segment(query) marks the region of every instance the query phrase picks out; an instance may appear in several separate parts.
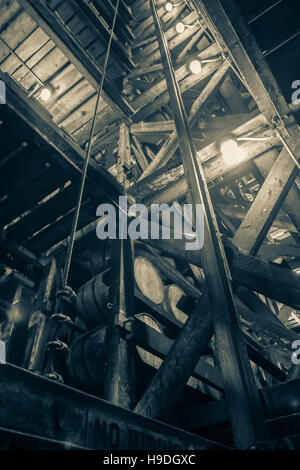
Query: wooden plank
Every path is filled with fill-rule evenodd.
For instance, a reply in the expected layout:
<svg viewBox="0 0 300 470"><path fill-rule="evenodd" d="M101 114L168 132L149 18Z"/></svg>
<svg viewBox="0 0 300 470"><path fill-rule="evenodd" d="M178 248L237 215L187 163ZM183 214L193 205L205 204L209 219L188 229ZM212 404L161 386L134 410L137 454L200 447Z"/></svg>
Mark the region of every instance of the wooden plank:
<svg viewBox="0 0 300 470"><path fill-rule="evenodd" d="M94 8L89 4L91 3L84 0L70 0L70 3L74 9L80 16L84 18L89 27L96 35L100 40L106 44L108 44L109 39L110 35L110 25L111 27L113 16L111 19L110 23L106 23L100 15L95 15L95 6ZM122 62L127 70L131 71L134 67L134 64L129 57L125 48L116 36L116 28L115 33L113 37L111 46L112 54L118 60Z"/></svg>

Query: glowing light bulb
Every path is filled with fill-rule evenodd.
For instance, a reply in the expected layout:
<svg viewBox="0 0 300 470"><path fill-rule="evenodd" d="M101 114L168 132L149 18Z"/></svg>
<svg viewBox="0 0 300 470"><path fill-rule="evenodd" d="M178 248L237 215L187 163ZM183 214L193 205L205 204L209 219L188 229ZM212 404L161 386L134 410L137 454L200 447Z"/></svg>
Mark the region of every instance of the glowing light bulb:
<svg viewBox="0 0 300 470"><path fill-rule="evenodd" d="M171 2L167 2L165 6L165 10L168 12L172 11L173 7L172 3Z"/></svg>
<svg viewBox="0 0 300 470"><path fill-rule="evenodd" d="M220 145L220 150L222 154L224 161L229 164L232 164L240 162L244 157L244 153L243 149L239 147L237 140L230 138L231 139L224 140Z"/></svg>
<svg viewBox="0 0 300 470"><path fill-rule="evenodd" d="M52 92L50 88L49 87L45 87L41 92L40 96L41 100L46 102L47 100L48 102L52 95Z"/></svg>
<svg viewBox="0 0 300 470"><path fill-rule="evenodd" d="M182 22L178 22L180 23L177 23L175 28L176 28L177 33L179 33L179 34L184 32L185 28L185 26Z"/></svg>
<svg viewBox="0 0 300 470"><path fill-rule="evenodd" d="M198 74L200 73L202 69L202 65L200 61L196 59L194 60L193 60L189 63L189 67L190 71L194 74Z"/></svg>

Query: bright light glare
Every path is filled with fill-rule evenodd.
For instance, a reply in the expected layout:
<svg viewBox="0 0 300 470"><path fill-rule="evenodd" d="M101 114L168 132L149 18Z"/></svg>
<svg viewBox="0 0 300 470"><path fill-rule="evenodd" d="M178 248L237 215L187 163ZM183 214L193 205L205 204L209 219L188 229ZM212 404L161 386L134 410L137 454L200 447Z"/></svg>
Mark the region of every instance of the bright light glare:
<svg viewBox="0 0 300 470"><path fill-rule="evenodd" d="M222 142L220 146L220 150L222 154L223 158L226 163L231 164L237 163L242 160L244 156L244 152L242 148L241 148L236 140L232 139L227 139Z"/></svg>
<svg viewBox="0 0 300 470"><path fill-rule="evenodd" d="M185 25L181 22L180 22L176 24L176 29L177 33L183 33L185 29Z"/></svg>
<svg viewBox="0 0 300 470"><path fill-rule="evenodd" d="M173 7L172 3L171 2L167 2L165 6L165 10L169 12L172 11Z"/></svg>
<svg viewBox="0 0 300 470"><path fill-rule="evenodd" d="M43 101L48 101L51 97L52 93L50 89L46 87L46 88L43 89L40 96Z"/></svg>
<svg viewBox="0 0 300 470"><path fill-rule="evenodd" d="M190 71L194 74L198 74L200 73L202 69L202 65L200 61L196 59L190 62L189 67Z"/></svg>

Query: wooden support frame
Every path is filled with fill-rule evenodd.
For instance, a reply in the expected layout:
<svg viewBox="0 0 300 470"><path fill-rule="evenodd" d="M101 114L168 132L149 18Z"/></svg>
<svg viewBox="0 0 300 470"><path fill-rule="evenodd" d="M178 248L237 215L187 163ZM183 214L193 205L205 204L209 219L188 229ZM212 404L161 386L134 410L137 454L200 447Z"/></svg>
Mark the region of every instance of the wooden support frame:
<svg viewBox="0 0 300 470"><path fill-rule="evenodd" d="M268 122L271 128L276 130L294 154L295 158L299 159L300 149L300 143L298 127L267 63L254 38L250 33L235 2L231 0L194 0L194 3L202 16L207 22L215 38L223 50L228 52L231 59L237 68L246 85ZM235 236L235 244L249 254L256 254L263 241L265 236L294 181L299 171L285 147L276 161L259 193Z"/></svg>
<svg viewBox="0 0 300 470"><path fill-rule="evenodd" d="M25 432L50 439L55 439L59 435L61 440L92 449L121 450L153 450L153 448L176 449L226 449L226 447L169 425L145 418L129 411L100 399L11 365L1 365L0 390L0 399L5 401L5 407L0 408L0 418L7 428L13 429L17 428L19 432ZM16 403L18 403L18 426L16 422Z"/></svg>

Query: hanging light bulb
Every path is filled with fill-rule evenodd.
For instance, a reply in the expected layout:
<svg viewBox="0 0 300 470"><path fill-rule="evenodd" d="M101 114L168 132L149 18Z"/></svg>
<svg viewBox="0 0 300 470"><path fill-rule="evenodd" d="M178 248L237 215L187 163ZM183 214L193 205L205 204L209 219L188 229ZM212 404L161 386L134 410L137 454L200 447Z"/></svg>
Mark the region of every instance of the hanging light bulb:
<svg viewBox="0 0 300 470"><path fill-rule="evenodd" d="M48 86L47 86L43 88L40 95L41 100L45 102L49 101L52 95L53 90Z"/></svg>
<svg viewBox="0 0 300 470"><path fill-rule="evenodd" d="M194 74L198 74L200 73L202 69L202 65L201 61L197 59L194 59L190 61L189 66L189 70Z"/></svg>
<svg viewBox="0 0 300 470"><path fill-rule="evenodd" d="M223 140L220 144L220 150L222 154L224 161L229 164L232 164L240 162L244 157L244 150L240 147L239 146L238 141L234 138L228 138L230 139Z"/></svg>
<svg viewBox="0 0 300 470"><path fill-rule="evenodd" d="M185 28L185 26L182 22L178 22L180 23L177 23L175 28L177 32L178 34L179 32L179 34L184 32Z"/></svg>
<svg viewBox="0 0 300 470"><path fill-rule="evenodd" d="M172 11L173 7L173 4L171 2L167 2L165 6L165 10L168 12Z"/></svg>

